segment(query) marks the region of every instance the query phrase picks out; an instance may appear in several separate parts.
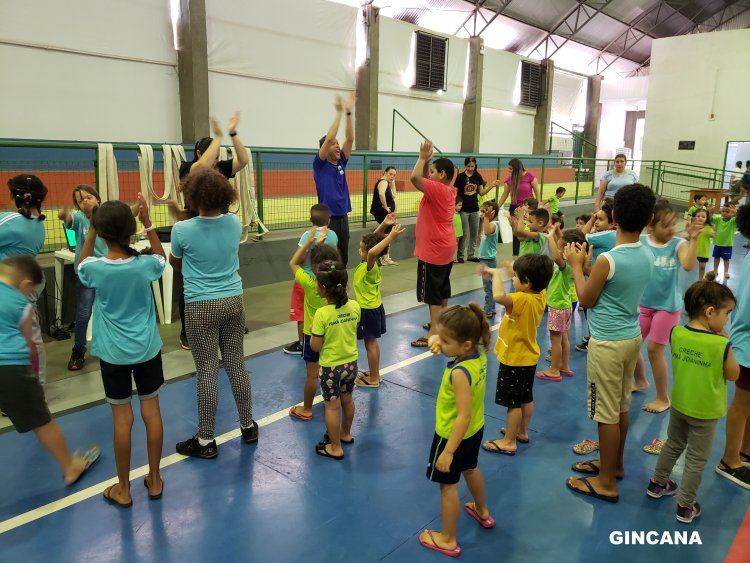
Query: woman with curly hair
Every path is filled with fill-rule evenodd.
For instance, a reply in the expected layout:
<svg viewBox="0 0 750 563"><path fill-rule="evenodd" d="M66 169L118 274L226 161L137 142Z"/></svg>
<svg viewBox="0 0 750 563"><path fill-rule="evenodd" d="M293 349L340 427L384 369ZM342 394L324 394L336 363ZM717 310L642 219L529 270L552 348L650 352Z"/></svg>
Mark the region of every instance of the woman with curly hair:
<svg viewBox="0 0 750 563"><path fill-rule="evenodd" d="M198 433L193 437L176 445L177 453L208 459L218 456L214 433L218 390L217 377L220 351L239 413L242 436L246 443L258 442L258 424L253 420L250 378L244 364L244 343L245 317L242 298L243 290L240 276L238 252L242 229L238 217L226 212L236 198L236 193L223 174L211 169L205 169L192 173L186 180L183 187L186 202L190 208L199 211L197 216L176 224L172 230L170 264L183 272L185 299L185 319L187 334L197 371L197 391L199 418Z"/></svg>

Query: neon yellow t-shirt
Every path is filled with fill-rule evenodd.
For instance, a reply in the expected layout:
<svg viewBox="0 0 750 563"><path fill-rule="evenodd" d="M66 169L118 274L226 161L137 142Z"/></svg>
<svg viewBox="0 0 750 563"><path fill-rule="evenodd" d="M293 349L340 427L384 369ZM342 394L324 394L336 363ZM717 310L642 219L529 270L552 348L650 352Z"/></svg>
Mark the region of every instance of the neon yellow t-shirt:
<svg viewBox="0 0 750 563"><path fill-rule="evenodd" d="M367 262L363 260L355 269L353 277L353 286L356 300L361 308L370 309L374 309L379 308L382 302L380 288L382 280L382 269L378 261L374 264L371 270L367 271Z"/></svg>
<svg viewBox="0 0 750 563"><path fill-rule="evenodd" d="M571 300L570 288L574 286L572 270L566 263L562 270L555 264L553 275L547 289L547 305L552 308L557 309L570 309L572 305Z"/></svg>
<svg viewBox="0 0 750 563"><path fill-rule="evenodd" d="M551 213L558 213L559 211L559 203L560 199L555 196L551 196L546 200L551 204L550 207Z"/></svg>
<svg viewBox="0 0 750 563"><path fill-rule="evenodd" d="M323 345L320 352L319 365L327 367L335 367L356 360L358 356L357 345L357 327L360 317L360 306L356 301L350 299L347 303L338 308L333 304L327 304L321 307L316 311L312 324L312 336L323 337Z"/></svg>
<svg viewBox="0 0 750 563"><path fill-rule="evenodd" d="M451 379L452 372L458 370L464 372L469 379L471 399L471 419L463 439L471 437L484 426L484 402L486 383L486 372L487 362L485 352L479 351L458 361L454 360L448 363L444 371L440 388L438 394L436 408L436 433L443 438L449 438L458 414L456 404L455 393Z"/></svg>
<svg viewBox="0 0 750 563"><path fill-rule="evenodd" d="M308 273L300 267L295 274L295 280L304 289L304 314L303 333L310 336L313 318L317 310L321 307L327 304L326 300L318 295L317 288L317 282L316 277Z"/></svg>

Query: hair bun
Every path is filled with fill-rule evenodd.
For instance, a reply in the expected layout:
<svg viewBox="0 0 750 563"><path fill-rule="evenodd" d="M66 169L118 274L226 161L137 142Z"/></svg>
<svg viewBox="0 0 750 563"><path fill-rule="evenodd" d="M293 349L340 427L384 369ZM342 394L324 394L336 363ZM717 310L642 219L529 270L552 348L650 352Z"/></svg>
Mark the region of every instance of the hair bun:
<svg viewBox="0 0 750 563"><path fill-rule="evenodd" d="M711 282L715 282L717 275L715 271L710 271L705 274L704 280L707 281Z"/></svg>

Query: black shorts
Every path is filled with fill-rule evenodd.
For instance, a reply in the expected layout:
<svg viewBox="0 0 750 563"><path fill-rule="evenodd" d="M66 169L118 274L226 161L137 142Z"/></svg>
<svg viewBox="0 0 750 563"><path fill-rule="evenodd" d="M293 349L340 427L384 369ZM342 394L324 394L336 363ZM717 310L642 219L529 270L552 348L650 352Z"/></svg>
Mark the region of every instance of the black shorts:
<svg viewBox="0 0 750 563"><path fill-rule="evenodd" d="M17 432L25 433L45 425L50 422L52 418L45 399L43 388L38 379L33 373L30 365L0 365L0 410L5 413L13 424Z"/></svg>
<svg viewBox="0 0 750 563"><path fill-rule="evenodd" d="M445 265L434 265L418 260L417 291L417 301L432 305L442 305L443 301L451 297L450 274L453 266L452 262Z"/></svg>
<svg viewBox="0 0 750 563"><path fill-rule="evenodd" d="M708 257L697 257L697 261L700 263L708 263L709 259Z"/></svg>
<svg viewBox="0 0 750 563"><path fill-rule="evenodd" d="M439 456L443 452L448 440L435 434L432 442L426 475L432 481L444 484L454 484L458 483L462 472L476 468L478 463L478 455L482 443L483 433L483 427L472 436L463 440L455 451L449 472L445 473L438 471L435 465Z"/></svg>
<svg viewBox="0 0 750 563"><path fill-rule="evenodd" d="M101 374L105 392L105 400L111 404L126 404L131 401L133 380L141 401L155 397L164 384L161 351L151 359L137 364L121 365L112 364L100 359Z"/></svg>
<svg viewBox="0 0 750 563"><path fill-rule="evenodd" d="M523 404L527 404L533 402L533 385L537 366L510 366L500 363L498 372L495 403L510 408L520 408Z"/></svg>
<svg viewBox="0 0 750 563"><path fill-rule="evenodd" d="M368 309L362 308L360 320L357 329L357 339L361 340L365 339L380 338L381 335L386 333L386 316L382 303L377 309Z"/></svg>
<svg viewBox="0 0 750 563"><path fill-rule="evenodd" d="M319 359L319 352L316 352L310 347L311 335L305 334L304 337L303 349L302 358L305 362L310 363L318 363Z"/></svg>

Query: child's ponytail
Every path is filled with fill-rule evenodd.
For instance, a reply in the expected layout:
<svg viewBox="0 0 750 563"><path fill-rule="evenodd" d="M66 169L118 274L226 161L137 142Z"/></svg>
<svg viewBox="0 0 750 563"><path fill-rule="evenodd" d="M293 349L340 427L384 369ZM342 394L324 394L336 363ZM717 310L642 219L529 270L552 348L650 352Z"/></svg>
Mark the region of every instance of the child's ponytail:
<svg viewBox="0 0 750 563"><path fill-rule="evenodd" d="M18 213L28 219L31 219L31 209L37 209L39 212L39 221L45 220L45 215L41 213L41 209L42 203L46 197L48 190L41 180L37 176L29 174L22 174L11 178L7 183L11 195L18 210Z"/></svg>
<svg viewBox="0 0 750 563"><path fill-rule="evenodd" d="M342 263L330 260L327 260L320 263L317 270L317 281L323 289L326 297L334 302L336 308L339 308L346 304L349 300L347 292L348 275L345 267Z"/></svg>
<svg viewBox="0 0 750 563"><path fill-rule="evenodd" d="M490 339L490 328L483 308L473 301L467 306L459 305L455 305L446 309L441 315L440 320L440 325L447 330L452 337L459 341L472 341L477 345L481 344L485 349L489 349Z"/></svg>
<svg viewBox="0 0 750 563"><path fill-rule="evenodd" d="M480 327L480 336L479 341L485 349L488 349L490 344L490 327L484 310L478 303L471 301L468 306L478 319Z"/></svg>

